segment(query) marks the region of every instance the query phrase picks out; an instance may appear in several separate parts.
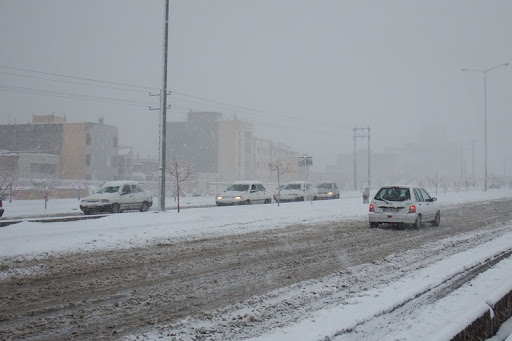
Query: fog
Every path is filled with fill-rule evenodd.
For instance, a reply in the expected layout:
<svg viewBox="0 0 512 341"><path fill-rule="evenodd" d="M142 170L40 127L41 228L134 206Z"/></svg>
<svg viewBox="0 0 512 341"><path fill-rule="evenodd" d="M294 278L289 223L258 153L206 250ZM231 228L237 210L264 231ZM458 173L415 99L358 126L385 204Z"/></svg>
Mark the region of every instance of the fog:
<svg viewBox="0 0 512 341"><path fill-rule="evenodd" d="M253 123L256 136L289 145L295 151L313 156L315 170L320 171L330 164L335 164L339 154L353 156L353 128L371 128L371 151L374 156L393 150L422 161L419 166L425 174L438 171L452 177L467 171L482 178L484 169L484 72L462 72L463 68L485 70L512 60L511 22L512 1L444 1L304 1L300 0L260 1L217 0L213 1L170 1L168 74L169 102L168 121L184 121L188 111L217 111L227 118L235 117ZM91 0L87 1L51 0L41 1L3 0L0 4L0 124L30 122L32 115L52 114L65 116L68 122L97 121L102 116L106 124L119 126L120 144L132 146L141 158L158 154L158 110L148 110L149 105L158 109L158 90L161 85L163 17L164 1ZM487 72L488 175L510 176L512 169L512 114L512 69L508 65ZM358 154L365 158L367 141L358 140ZM375 175L385 160L375 157L371 168Z"/></svg>

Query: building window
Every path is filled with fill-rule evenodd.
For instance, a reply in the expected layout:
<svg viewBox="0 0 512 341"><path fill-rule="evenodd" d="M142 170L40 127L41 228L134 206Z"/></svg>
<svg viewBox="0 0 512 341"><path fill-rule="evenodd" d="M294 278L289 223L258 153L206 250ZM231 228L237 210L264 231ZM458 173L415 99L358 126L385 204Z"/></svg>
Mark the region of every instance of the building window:
<svg viewBox="0 0 512 341"><path fill-rule="evenodd" d="M57 172L57 168L55 164L39 163L30 163L30 170L32 173L51 174L56 174Z"/></svg>
<svg viewBox="0 0 512 341"><path fill-rule="evenodd" d="M91 158L90 154L86 154L86 166L90 166L91 164Z"/></svg>

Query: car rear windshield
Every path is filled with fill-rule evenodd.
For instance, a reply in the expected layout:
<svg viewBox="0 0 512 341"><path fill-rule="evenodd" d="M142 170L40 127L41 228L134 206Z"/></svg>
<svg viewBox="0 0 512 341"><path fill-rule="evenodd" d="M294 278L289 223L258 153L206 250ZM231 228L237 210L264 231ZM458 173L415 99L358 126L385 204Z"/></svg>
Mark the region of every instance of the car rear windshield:
<svg viewBox="0 0 512 341"><path fill-rule="evenodd" d="M105 187L98 190L97 193L101 194L108 193L117 193L119 190L120 186L108 186L110 187Z"/></svg>
<svg viewBox="0 0 512 341"><path fill-rule="evenodd" d="M391 201L403 201L410 200L410 192L408 188L398 187L382 187L375 196L374 199L378 200Z"/></svg>
<svg viewBox="0 0 512 341"><path fill-rule="evenodd" d="M230 186L225 190L228 191L237 191L239 192L244 191L248 191L249 189L249 185L247 184L234 184Z"/></svg>

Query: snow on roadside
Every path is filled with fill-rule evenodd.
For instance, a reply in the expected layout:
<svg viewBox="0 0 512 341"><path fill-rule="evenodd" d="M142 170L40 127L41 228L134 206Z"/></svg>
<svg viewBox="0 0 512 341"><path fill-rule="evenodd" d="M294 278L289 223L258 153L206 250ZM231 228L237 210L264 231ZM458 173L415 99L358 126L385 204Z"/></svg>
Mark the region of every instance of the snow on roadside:
<svg viewBox="0 0 512 341"><path fill-rule="evenodd" d="M383 267L378 264L364 264L324 278L297 283L218 311L205 312L205 317L194 319L189 318L170 326L161 326L142 335L128 336L127 340L136 340L137 336L147 340L169 339L167 335L175 336L182 340L194 340L200 330L211 340L234 339L247 339L255 341L320 340L350 341L363 340L420 340L429 334L429 340L448 340L490 307L485 302L494 301L512 289L512 259L507 259L497 264L490 270L478 276L469 283L432 305L427 305L407 316L407 323L386 325L371 329L371 335L346 332L336 337L341 331L349 331L383 313L391 311L423 293L443 283L455 275L483 262L489 258L503 251L510 250L512 243L512 226L507 226L508 232L500 238L471 248L464 252L445 257L440 255L440 260L415 271L409 271L403 259L422 258L422 249L412 250L399 257L390 256L383 262L390 267ZM451 244L454 238L448 238L422 247L441 249L443 244ZM397 269L393 275L389 270L393 268ZM474 238L478 240L478 233L474 233ZM256 330L250 325L259 325ZM382 276L389 276L391 283L387 279ZM274 314L287 316L268 316ZM251 337L263 333L257 337Z"/></svg>
<svg viewBox="0 0 512 341"><path fill-rule="evenodd" d="M58 253L134 247L169 240L175 241L220 235L237 234L281 227L292 224L323 222L347 219L367 220L367 207L358 195L339 200L284 204L279 207L275 204L233 207L191 208L178 213L174 210L163 213L126 213L109 216L101 219L63 223L33 223L27 222L0 228L0 257L43 257L49 254ZM509 248L512 244L512 231L500 238L429 265L387 285L370 285L368 290L358 292L337 304L331 304L325 309L318 309L308 313L306 307L301 307L303 315L297 317L294 323L263 330L266 334L253 340L273 340L278 341L304 339L311 340L332 337L342 330L348 330L357 325L397 306L418 294L438 284L464 268L479 263L500 250ZM497 274L486 273L481 282L474 280L470 286L474 291L463 292L459 290L441 300L436 306L426 307L411 317L411 323L392 331L395 338L422 339L426 335L433 335L440 340L448 335L465 327L465 323L473 317L473 313L463 314L471 310L464 303L465 299L475 298L470 308L479 305L483 308L489 293L512 288L511 264L509 260L496 264ZM437 195L442 206L464 202L487 201L512 196L512 191L501 191L448 193ZM274 295L289 295L291 301L295 297L310 296L321 290L336 292L336 283L327 282L327 277L320 282L302 283L292 288L284 288ZM254 299L251 306L239 306L237 312L264 310L258 305L259 299ZM450 324L445 322L453 320L453 316L461 317ZM159 339L163 334L154 333L154 338ZM184 327L196 328L185 321ZM334 340L343 340L343 334ZM333 281L340 280L334 276ZM272 293L267 298L272 299Z"/></svg>
<svg viewBox="0 0 512 341"><path fill-rule="evenodd" d="M189 208L178 213L174 210L163 212L135 212L110 215L105 218L73 222L53 223L43 223L25 222L0 228L0 257L27 255L33 256L64 252L89 251L104 249L116 249L142 246L164 240L179 240L219 235L246 233L281 227L292 224L325 222L346 219L367 219L368 205L362 203L362 199L357 192L345 192L342 199L338 200L293 203L264 205L198 208ZM497 199L512 196L512 191L508 190L482 192L476 191L442 194L438 195L440 205L450 205L455 203ZM7 218L12 206L18 207L16 213L37 214L45 209L34 207L39 202L31 200L5 204ZM54 207L55 211L60 213L67 212L78 204L76 200L69 199L60 201L65 208ZM189 198L186 204L193 205L195 198ZM197 198L204 202L205 198Z"/></svg>
<svg viewBox="0 0 512 341"><path fill-rule="evenodd" d="M192 208L180 211L152 212L139 212L110 215L103 218L71 222L47 223L24 222L0 228L0 257L61 252L88 251L103 249L111 249L141 246L165 240L179 240L219 235L245 233L286 226L290 224L311 223L354 218L364 219L368 205L363 205L360 199L350 198L341 200L289 203L278 207L276 204L266 205L236 206L201 208Z"/></svg>

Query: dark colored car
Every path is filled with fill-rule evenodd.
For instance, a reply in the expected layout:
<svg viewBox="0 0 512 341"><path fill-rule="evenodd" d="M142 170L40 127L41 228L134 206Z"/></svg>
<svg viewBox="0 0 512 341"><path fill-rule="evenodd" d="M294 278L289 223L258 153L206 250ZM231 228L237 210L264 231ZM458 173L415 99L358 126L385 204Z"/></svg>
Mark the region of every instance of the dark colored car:
<svg viewBox="0 0 512 341"><path fill-rule="evenodd" d="M0 216L1 218L4 212L3 204L2 201L2 197L0 197Z"/></svg>

